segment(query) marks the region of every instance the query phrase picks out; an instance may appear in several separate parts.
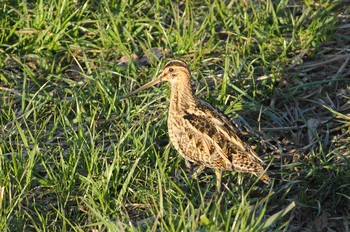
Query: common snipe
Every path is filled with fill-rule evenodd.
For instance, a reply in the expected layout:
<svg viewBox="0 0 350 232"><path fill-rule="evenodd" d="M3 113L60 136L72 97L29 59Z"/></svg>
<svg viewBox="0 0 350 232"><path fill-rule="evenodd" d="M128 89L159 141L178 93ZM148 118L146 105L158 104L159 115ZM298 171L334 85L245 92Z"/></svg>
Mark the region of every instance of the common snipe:
<svg viewBox="0 0 350 232"><path fill-rule="evenodd" d="M221 170L252 173L259 177L264 183L269 183L269 177L265 172L263 168L263 162L252 149L249 145L244 142L236 135L237 129L227 116L223 114L206 102L200 99L195 95L190 83L191 75L187 65L183 61L177 60L173 60L166 64L161 74L155 79L123 97L127 98L160 82L168 80L171 84L171 89L170 106L168 120L168 131L170 139L175 148L185 159L201 165L200 171L205 167L209 167L214 169L216 175L218 191L220 190L221 180Z"/></svg>

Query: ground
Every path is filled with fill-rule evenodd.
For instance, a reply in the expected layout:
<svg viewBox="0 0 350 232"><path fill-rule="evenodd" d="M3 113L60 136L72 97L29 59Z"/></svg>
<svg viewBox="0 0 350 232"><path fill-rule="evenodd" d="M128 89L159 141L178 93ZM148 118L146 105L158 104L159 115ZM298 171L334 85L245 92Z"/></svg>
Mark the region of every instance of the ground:
<svg viewBox="0 0 350 232"><path fill-rule="evenodd" d="M0 96L0 230L6 231L281 231L349 231L350 217L350 140L349 136L350 124L350 14L348 1L185 1L174 3L166 1L121 1L50 1L6 1L0 5ZM192 167L188 168L169 142L166 124L170 90L166 84L154 87L126 100L121 97L154 78L166 62L173 58L185 60L190 67L196 94L225 113L240 127L242 139L251 145L266 163L273 182L267 187L253 175L224 172L221 193L215 193L215 174L208 168L196 179L191 178Z"/></svg>

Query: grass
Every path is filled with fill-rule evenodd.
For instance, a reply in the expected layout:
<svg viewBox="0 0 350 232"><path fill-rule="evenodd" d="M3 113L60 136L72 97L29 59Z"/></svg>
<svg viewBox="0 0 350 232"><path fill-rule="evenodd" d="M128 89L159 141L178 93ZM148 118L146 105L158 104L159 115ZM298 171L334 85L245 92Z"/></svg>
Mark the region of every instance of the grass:
<svg viewBox="0 0 350 232"><path fill-rule="evenodd" d="M206 1L184 1L177 3L169 1L100 1L38 1L4 1L0 8L0 111L0 230L5 231L257 231L313 231L329 230L349 231L350 217L349 95L349 71L350 19L346 1ZM121 96L154 78L166 61L173 58L181 58L190 65L197 94L226 113L242 127L242 138L251 143L268 164L273 181L273 185L265 186L253 176L227 172L223 176L223 192L215 195L215 178L211 170L207 170L196 180L191 178L183 160L169 143L166 125L169 89L166 85L155 87L127 100L121 100Z"/></svg>

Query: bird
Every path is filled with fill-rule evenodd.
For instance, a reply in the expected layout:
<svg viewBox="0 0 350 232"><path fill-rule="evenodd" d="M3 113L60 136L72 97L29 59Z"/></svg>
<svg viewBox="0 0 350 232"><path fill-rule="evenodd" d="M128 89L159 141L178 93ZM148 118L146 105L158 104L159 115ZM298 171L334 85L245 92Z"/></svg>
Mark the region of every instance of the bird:
<svg viewBox="0 0 350 232"><path fill-rule="evenodd" d="M166 63L160 75L153 80L124 96L124 100L158 83L165 81L170 82L171 86L170 103L167 123L169 138L175 149L185 160L200 165L197 171L195 172L194 177L206 167L212 168L216 176L216 187L220 192L222 171L231 171L255 174L260 180L269 185L270 179L264 168L264 163L259 157L255 151L237 135L239 130L227 116L205 101L196 96L191 86L191 73L187 64L181 60L172 60Z"/></svg>

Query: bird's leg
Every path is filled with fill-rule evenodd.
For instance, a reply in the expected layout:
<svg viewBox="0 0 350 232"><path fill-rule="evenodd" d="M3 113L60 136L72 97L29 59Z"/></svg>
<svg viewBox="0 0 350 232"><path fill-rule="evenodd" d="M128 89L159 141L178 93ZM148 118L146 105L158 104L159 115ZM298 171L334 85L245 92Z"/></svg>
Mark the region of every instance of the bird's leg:
<svg viewBox="0 0 350 232"><path fill-rule="evenodd" d="M205 168L206 167L202 165L200 166L193 172L192 177L193 179L197 179L198 176L200 172L202 172Z"/></svg>
<svg viewBox="0 0 350 232"><path fill-rule="evenodd" d="M214 169L216 177L216 184L217 192L220 192L221 190L221 183L222 171L218 169Z"/></svg>

